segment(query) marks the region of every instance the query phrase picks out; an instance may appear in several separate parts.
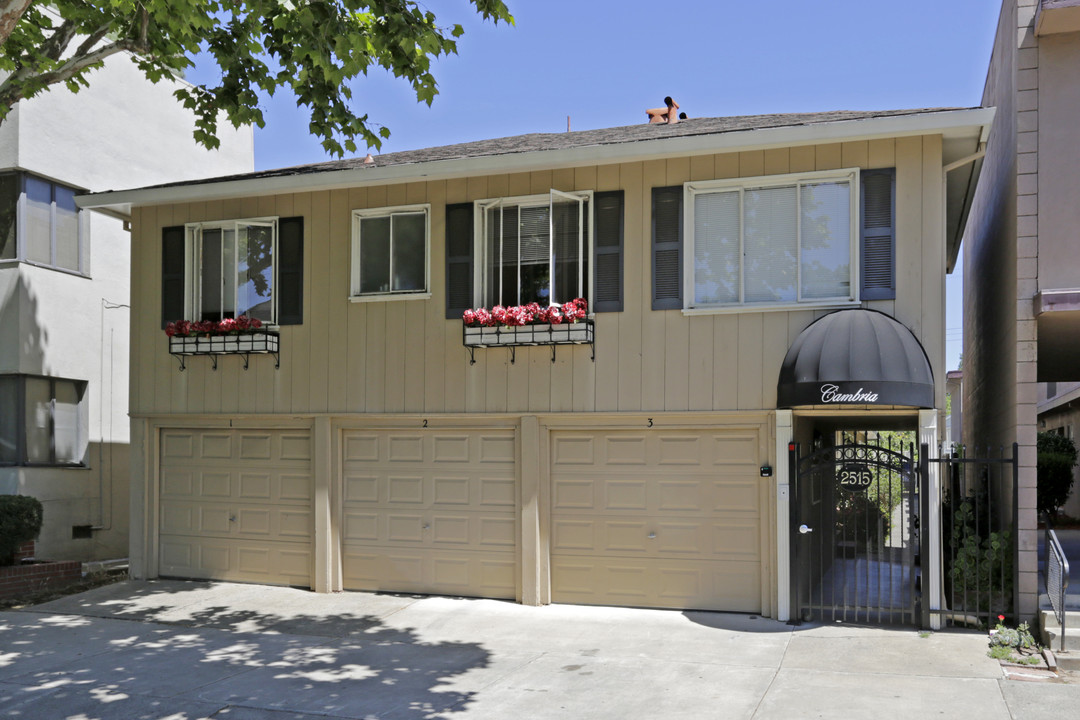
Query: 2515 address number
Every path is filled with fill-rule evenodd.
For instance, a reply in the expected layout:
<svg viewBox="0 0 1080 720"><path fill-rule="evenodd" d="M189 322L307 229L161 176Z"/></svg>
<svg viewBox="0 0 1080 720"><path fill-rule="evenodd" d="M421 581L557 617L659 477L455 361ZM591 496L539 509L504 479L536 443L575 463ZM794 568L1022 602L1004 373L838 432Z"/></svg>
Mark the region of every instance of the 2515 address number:
<svg viewBox="0 0 1080 720"><path fill-rule="evenodd" d="M838 477L840 486L850 490L864 490L868 488L873 481L873 474L870 468L859 465L844 465L839 468Z"/></svg>

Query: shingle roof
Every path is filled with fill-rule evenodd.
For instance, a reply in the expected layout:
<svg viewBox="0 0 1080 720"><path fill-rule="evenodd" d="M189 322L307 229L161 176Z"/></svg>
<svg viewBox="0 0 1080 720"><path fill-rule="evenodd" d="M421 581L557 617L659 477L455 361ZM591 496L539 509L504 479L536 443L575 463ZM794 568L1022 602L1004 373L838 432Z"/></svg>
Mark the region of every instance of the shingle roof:
<svg viewBox="0 0 1080 720"><path fill-rule="evenodd" d="M669 138L687 137L868 119L956 111L966 108L931 108L876 111L836 111L812 113L795 113L709 118L693 118L673 124L641 124L610 128L557 133L536 133L384 154L374 157L374 163L366 163L359 157L207 179L164 184L152 187L169 187L198 184L207 184L243 179L282 177L365 168L375 168L553 150L562 150L637 142Z"/></svg>

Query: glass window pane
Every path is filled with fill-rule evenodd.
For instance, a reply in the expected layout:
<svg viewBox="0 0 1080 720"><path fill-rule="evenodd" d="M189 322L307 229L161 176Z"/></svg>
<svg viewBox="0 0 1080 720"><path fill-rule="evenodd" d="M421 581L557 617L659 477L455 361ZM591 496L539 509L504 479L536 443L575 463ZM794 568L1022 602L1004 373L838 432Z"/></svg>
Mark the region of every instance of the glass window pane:
<svg viewBox="0 0 1080 720"><path fill-rule="evenodd" d="M393 274L392 291L417 291L425 289L425 248L426 214L422 213L395 214L392 219L393 233L392 260Z"/></svg>
<svg viewBox="0 0 1080 720"><path fill-rule="evenodd" d="M273 318L273 226L250 225L241 227L239 231L238 244L237 301L236 314L257 318L264 322L271 322Z"/></svg>
<svg viewBox="0 0 1080 720"><path fill-rule="evenodd" d="M739 193L735 191L718 193L697 194L694 199L694 281L696 305L710 305L739 302Z"/></svg>
<svg viewBox="0 0 1080 720"><path fill-rule="evenodd" d="M50 422L52 405L51 384L48 379L28 377L25 381L26 402L25 415L26 439L26 460L30 463L51 463Z"/></svg>
<svg viewBox="0 0 1080 720"><path fill-rule="evenodd" d="M25 220L26 242L25 256L27 260L44 264L51 264L51 218L52 188L50 183L27 175L25 179L26 203L26 216Z"/></svg>
<svg viewBox="0 0 1080 720"><path fill-rule="evenodd" d="M201 234L201 262L199 282L200 286L200 306L197 320L212 320L216 321L222 319L222 231L218 229L204 229Z"/></svg>
<svg viewBox="0 0 1080 720"><path fill-rule="evenodd" d="M0 463L18 463L21 459L18 455L18 419L20 412L18 404L18 377L12 376L0 376Z"/></svg>
<svg viewBox="0 0 1080 720"><path fill-rule="evenodd" d="M391 217L375 217L361 219L360 248L360 294L390 292L390 243Z"/></svg>
<svg viewBox="0 0 1080 720"><path fill-rule="evenodd" d="M19 177L14 173L0 175L0 260L16 259L16 229L17 205L19 194Z"/></svg>
<svg viewBox="0 0 1080 720"><path fill-rule="evenodd" d="M55 391L55 402L53 411L55 459L56 463L81 463L83 459L83 444L80 436L79 409L79 388L76 382L57 379L54 383Z"/></svg>
<svg viewBox="0 0 1080 720"><path fill-rule="evenodd" d="M222 284L221 299L222 305L221 318L235 317L237 288L237 241L235 228L224 228L222 232Z"/></svg>
<svg viewBox="0 0 1080 720"><path fill-rule="evenodd" d="M744 302L796 302L797 248L796 187L791 187L747 189L744 194Z"/></svg>
<svg viewBox="0 0 1080 720"><path fill-rule="evenodd" d="M555 236L553 241L555 268L554 297L551 301L560 304L584 295L584 287L579 284L579 268L582 268L581 279L583 284L584 276L579 249L584 243L582 201L560 199L552 201L553 221Z"/></svg>
<svg viewBox="0 0 1080 720"><path fill-rule="evenodd" d="M54 185L55 198L56 244L56 266L77 272L80 268L79 247L79 224L78 209L75 204L75 191L69 188Z"/></svg>
<svg viewBox="0 0 1080 720"><path fill-rule="evenodd" d="M802 297L806 299L849 297L851 293L850 282L850 221L851 203L849 182L804 185L801 189L801 273Z"/></svg>
<svg viewBox="0 0 1080 720"><path fill-rule="evenodd" d="M551 254L550 237L550 209L547 205L536 207L524 207L519 209L519 227L518 250L520 254L520 283L517 304L536 302L542 305L548 305L550 301L550 258Z"/></svg>

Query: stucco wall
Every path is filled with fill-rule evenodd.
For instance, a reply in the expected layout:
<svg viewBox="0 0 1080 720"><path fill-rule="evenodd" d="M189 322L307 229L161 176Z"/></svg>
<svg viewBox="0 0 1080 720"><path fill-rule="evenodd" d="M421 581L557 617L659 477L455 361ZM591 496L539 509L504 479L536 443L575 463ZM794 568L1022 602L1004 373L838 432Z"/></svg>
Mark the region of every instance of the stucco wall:
<svg viewBox="0 0 1080 720"><path fill-rule="evenodd" d="M88 382L89 443L88 468L0 468L0 493L15 492L36 496L45 504L45 526L38 544L38 555L55 559L101 559L126 555L129 451L128 381L131 236L120 220L90 212L90 243L88 277L17 262L0 264L0 372L45 375ZM106 190L253 170L252 129L222 128L222 150L208 152L193 143L193 117L172 97L173 83L149 84L126 55L112 57L90 77L90 86L75 95L62 86L20 104L0 127L0 169L18 168L87 190ZM71 540L71 527L85 524L99 528L89 540Z"/></svg>
<svg viewBox="0 0 1080 720"><path fill-rule="evenodd" d="M1036 464L1036 331L1031 302L1036 290L1038 272L1039 108L1038 95L1040 64L1039 49L1033 28L1037 0L1004 0L984 91L983 105L998 107L987 149L987 154L964 239L965 276L964 329L964 442L970 447L1019 445L1018 532L1019 612L1024 617L1034 614L1037 602ZM1001 504L1011 507L1012 488L1002 488Z"/></svg>
<svg viewBox="0 0 1080 720"><path fill-rule="evenodd" d="M1039 244L1038 281L1040 290L1080 288L1080 256L1077 252L1080 228L1080 113L1080 33L1039 37L1038 100L1039 126L1039 146L1053 151L1040 153L1038 172L1038 222Z"/></svg>

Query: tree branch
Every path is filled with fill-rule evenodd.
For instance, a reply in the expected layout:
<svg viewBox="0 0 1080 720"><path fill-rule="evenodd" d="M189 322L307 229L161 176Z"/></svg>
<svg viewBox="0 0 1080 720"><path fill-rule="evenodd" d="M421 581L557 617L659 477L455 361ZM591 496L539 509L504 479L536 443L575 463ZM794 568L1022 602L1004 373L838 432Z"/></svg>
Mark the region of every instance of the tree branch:
<svg viewBox="0 0 1080 720"><path fill-rule="evenodd" d="M130 51L134 50L134 41L123 40L102 47L88 54L71 58L55 70L43 73L36 72L32 69L22 68L11 75L0 84L0 107L9 107L25 97L25 91L29 85L45 87L70 80L81 72L113 55L126 50Z"/></svg>
<svg viewBox="0 0 1080 720"><path fill-rule="evenodd" d="M19 21L26 10L34 0L0 0L0 47L4 44L17 26Z"/></svg>
<svg viewBox="0 0 1080 720"><path fill-rule="evenodd" d="M109 32L112 28L112 23L107 23L89 35L85 39L74 52L74 57L82 56L92 51L95 45L103 39Z"/></svg>

